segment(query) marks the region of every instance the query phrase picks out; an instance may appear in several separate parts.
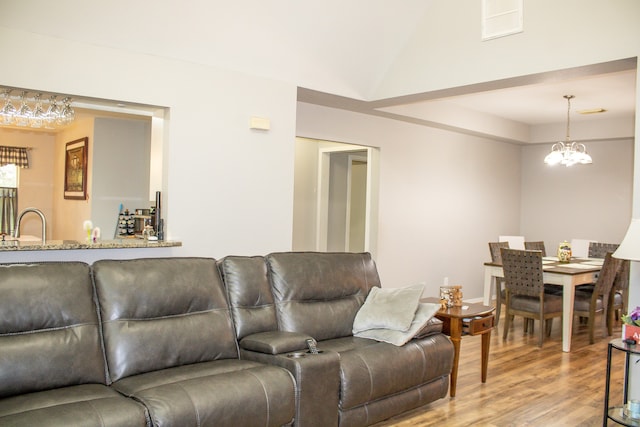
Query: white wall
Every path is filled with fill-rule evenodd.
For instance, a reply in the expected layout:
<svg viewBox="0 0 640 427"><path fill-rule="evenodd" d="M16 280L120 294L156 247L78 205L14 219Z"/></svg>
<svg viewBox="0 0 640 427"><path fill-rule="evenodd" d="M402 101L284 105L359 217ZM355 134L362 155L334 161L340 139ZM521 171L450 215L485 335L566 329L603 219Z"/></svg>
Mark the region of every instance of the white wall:
<svg viewBox="0 0 640 427"><path fill-rule="evenodd" d="M429 11L424 16L412 38L387 73L380 86L372 95L376 99L443 89L568 68L594 64L638 56L640 52L640 27L637 20L640 15L640 3L636 0L618 0L606 2L598 0L544 0L526 1L524 8L524 31L514 35L485 41L481 41L481 1L450 0L429 2Z"/></svg>
<svg viewBox="0 0 640 427"><path fill-rule="evenodd" d="M380 148L380 177L378 247L376 260L383 286L396 287L425 282L427 294L436 295L444 277L448 277L451 284L463 284L465 296L469 298L482 296L483 274L483 263L489 259L488 242L501 234L515 233L519 230L520 216L520 150L517 146L386 119L306 104L299 102L297 116L298 136L337 141Z"/></svg>
<svg viewBox="0 0 640 427"><path fill-rule="evenodd" d="M297 251L314 250L316 246L317 193L316 191L318 176L318 141L302 138L296 138L295 149L294 203L292 241L292 250Z"/></svg>
<svg viewBox="0 0 640 427"><path fill-rule="evenodd" d="M229 254L261 254L291 248L296 85L181 62L40 36L29 33L0 28L0 46L4 55L15 59L9 62L0 79L2 85L142 103L169 107L168 140L163 150L167 168L162 189L166 208L167 238L182 241L184 246L171 253L219 257ZM253 115L270 118L271 130L267 132L249 130L249 118ZM20 259L37 259L54 255L34 252L21 254ZM90 256L118 256L114 250L96 252ZM145 252L123 251L122 256L136 256ZM46 74L41 71L43 62L48 65Z"/></svg>
<svg viewBox="0 0 640 427"><path fill-rule="evenodd" d="M106 118L96 118L93 137L94 141L93 150L90 154L93 159L92 182L91 219L94 227L100 227L103 239L112 239L115 233L119 209L119 205L123 203L123 209L127 209L133 214L136 209L149 209L154 202L150 202L149 197L150 140L150 120L141 120Z"/></svg>
<svg viewBox="0 0 640 427"><path fill-rule="evenodd" d="M70 126L56 134L56 140L54 157L53 194L53 201L54 211L51 218L47 217L47 221L53 224L52 239L59 240L67 239L72 240L86 240L86 235L83 229L83 221L91 219L91 195L85 200L64 199L66 144L88 136L87 181L87 195L91 194L93 181L92 174L94 159L93 155L94 137L94 118L82 114Z"/></svg>
<svg viewBox="0 0 640 427"><path fill-rule="evenodd" d="M545 240L547 253L554 254L560 242L574 238L594 240L606 243L621 243L631 218L633 170L633 141L629 139L610 141L592 141L585 144L594 161L592 165L577 165L568 168L560 165L551 167L543 163L543 159L550 151L551 145L545 144L522 147L522 212L521 233L529 240Z"/></svg>

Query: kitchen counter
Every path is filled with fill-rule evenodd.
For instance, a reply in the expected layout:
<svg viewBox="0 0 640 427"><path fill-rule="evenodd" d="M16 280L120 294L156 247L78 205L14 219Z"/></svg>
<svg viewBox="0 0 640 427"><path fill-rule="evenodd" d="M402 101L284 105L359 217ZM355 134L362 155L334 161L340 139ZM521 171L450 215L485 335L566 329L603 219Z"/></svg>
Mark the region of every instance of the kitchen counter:
<svg viewBox="0 0 640 427"><path fill-rule="evenodd" d="M0 242L0 251L32 251L55 250L99 249L148 248L173 247L182 246L182 243L177 241L146 241L142 239L129 239L99 240L95 243L91 242L72 240L49 240L43 245L40 239L26 241L8 240Z"/></svg>

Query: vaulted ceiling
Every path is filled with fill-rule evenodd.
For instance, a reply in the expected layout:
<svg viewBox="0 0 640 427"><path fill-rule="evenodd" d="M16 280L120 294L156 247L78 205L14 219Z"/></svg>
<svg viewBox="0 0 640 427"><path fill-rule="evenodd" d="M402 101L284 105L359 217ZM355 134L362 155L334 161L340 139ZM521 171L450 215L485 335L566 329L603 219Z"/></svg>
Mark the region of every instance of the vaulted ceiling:
<svg viewBox="0 0 640 427"><path fill-rule="evenodd" d="M170 0L140 1L112 0L97 7L95 2L72 0L45 2L38 0L0 0L0 26L59 38L203 64L293 83L300 87L300 100L430 125L438 114L448 111L452 114L473 113L526 126L565 122L567 106L562 94L575 94L572 110L602 108L607 110L606 117L633 117L635 113L636 58L600 68L575 70L551 76L534 76L436 92L405 94L377 99L373 95L400 54L416 34L423 17L429 13L436 0L402 0L401 7L387 0L324 0L316 3L296 0L192 0L185 2ZM574 114L572 120L579 121L583 118Z"/></svg>

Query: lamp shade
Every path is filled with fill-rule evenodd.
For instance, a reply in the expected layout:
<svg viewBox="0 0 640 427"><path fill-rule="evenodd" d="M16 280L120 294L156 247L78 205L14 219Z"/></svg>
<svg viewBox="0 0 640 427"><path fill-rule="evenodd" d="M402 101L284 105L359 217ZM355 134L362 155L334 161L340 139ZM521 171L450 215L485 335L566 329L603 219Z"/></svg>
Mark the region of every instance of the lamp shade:
<svg viewBox="0 0 640 427"><path fill-rule="evenodd" d="M632 219L626 234L622 242L618 248L613 254L613 257L633 261L640 261L640 219Z"/></svg>

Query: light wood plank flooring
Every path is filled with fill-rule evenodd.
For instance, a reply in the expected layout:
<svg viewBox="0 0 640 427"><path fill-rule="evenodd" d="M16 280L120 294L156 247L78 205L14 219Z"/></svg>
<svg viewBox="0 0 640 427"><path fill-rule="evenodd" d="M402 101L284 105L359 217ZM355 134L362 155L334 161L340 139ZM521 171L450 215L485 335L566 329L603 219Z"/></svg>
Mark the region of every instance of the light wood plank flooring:
<svg viewBox="0 0 640 427"><path fill-rule="evenodd" d="M487 383L482 384L480 380L480 336L466 336L462 339L457 392L456 398L446 397L423 407L377 424L376 427L453 426L486 426L491 427L522 426L602 426L606 367L607 345L610 339L620 337L621 325L617 321L611 338L601 329L596 329L596 343L589 345L587 325L574 321L571 353L562 353L561 320L555 318L551 336L546 338L542 348L537 348L537 335L523 335L523 318L516 318L515 323L509 334L507 341L502 340L504 319L500 319L499 332L495 327L492 333ZM612 369L610 404L617 405L622 402L623 356L614 353L613 363L620 369ZM598 315L596 325L602 319ZM535 322L536 333L539 325Z"/></svg>

